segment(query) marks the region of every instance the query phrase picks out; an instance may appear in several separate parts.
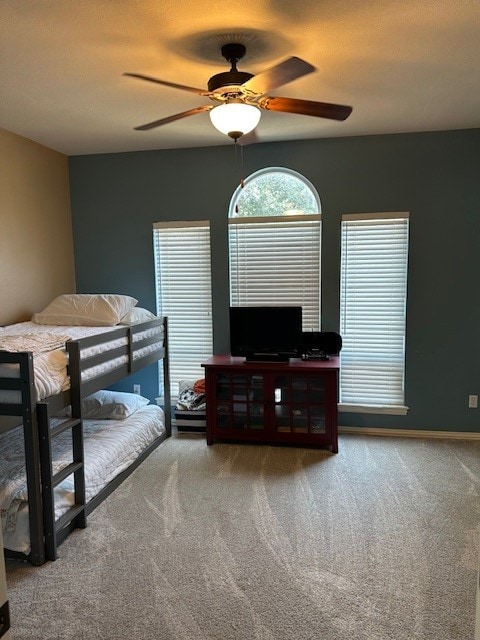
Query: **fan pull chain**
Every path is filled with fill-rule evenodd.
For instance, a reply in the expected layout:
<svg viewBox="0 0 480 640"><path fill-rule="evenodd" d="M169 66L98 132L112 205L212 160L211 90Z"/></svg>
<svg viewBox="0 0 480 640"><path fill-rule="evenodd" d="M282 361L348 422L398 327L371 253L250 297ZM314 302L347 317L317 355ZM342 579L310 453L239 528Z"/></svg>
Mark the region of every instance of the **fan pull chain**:
<svg viewBox="0 0 480 640"><path fill-rule="evenodd" d="M235 137L234 141L235 153L235 163L237 170L237 173L239 168L243 175L244 163L244 157L243 146L237 144L237 140ZM243 189L245 185L245 181L242 176L239 183L240 188ZM238 202L235 206L235 213L237 214L239 213ZM240 154L240 163L238 163L238 154ZM238 152L238 146L241 149Z"/></svg>

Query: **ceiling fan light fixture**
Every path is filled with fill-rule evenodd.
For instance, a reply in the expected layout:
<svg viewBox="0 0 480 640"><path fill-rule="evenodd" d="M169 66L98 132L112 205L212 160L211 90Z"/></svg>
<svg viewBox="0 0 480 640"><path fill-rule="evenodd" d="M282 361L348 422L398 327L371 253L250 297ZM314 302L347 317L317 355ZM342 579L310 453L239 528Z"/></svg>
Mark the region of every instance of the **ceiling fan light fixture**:
<svg viewBox="0 0 480 640"><path fill-rule="evenodd" d="M254 130L260 121L261 113L260 109L255 106L240 102L227 102L213 108L210 112L210 119L215 128L221 132L235 139L236 139Z"/></svg>

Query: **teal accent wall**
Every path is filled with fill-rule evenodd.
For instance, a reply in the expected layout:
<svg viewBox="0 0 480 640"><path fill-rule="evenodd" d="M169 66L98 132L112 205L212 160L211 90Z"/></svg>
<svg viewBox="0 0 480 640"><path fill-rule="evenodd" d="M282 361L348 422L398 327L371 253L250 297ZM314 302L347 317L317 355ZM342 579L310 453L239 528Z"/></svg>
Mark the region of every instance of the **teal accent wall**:
<svg viewBox="0 0 480 640"><path fill-rule="evenodd" d="M212 237L214 352L228 352L228 272L227 219L230 199L241 178L267 166L284 166L299 172L312 182L321 197L323 218L322 261L322 330L339 330L340 220L343 213L394 211L410 211L410 242L407 317L406 404L411 408L406 416L341 413L340 425L479 432L480 410L468 409L468 394L480 394L480 304L478 294L480 287L480 129L454 131L370 136L258 144L236 149L232 146L79 156L69 158L77 288L78 292L119 292L136 296L140 305L155 311L152 223L162 220L210 220ZM151 398L157 396L155 365L134 377L142 386L142 392ZM122 388L131 391L133 380L127 380ZM161 135L161 130L141 135Z"/></svg>

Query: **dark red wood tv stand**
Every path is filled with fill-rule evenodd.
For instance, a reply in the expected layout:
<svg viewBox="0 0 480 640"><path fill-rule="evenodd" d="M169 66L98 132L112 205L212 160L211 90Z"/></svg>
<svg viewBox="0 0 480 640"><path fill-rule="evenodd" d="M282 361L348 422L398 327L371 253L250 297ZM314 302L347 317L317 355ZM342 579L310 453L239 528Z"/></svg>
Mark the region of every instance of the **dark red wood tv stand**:
<svg viewBox="0 0 480 640"><path fill-rule="evenodd" d="M222 355L214 356L202 364L205 369L206 391L206 430L207 444L212 445L215 440L230 440L312 446L329 446L334 453L338 453L338 423L337 400L339 365L339 357L332 357L327 361L292 359L287 363L246 362L244 358Z"/></svg>

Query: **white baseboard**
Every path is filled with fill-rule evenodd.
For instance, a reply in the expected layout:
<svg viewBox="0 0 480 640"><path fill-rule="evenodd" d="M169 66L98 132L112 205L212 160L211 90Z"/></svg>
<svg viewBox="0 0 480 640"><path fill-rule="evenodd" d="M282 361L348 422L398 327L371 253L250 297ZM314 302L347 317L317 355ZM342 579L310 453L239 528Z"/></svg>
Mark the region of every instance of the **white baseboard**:
<svg viewBox="0 0 480 640"><path fill-rule="evenodd" d="M440 431L405 429L376 428L360 427L345 427L339 426L339 434L354 434L361 435L384 436L404 437L423 438L442 438L468 440L480 440L480 432L462 432Z"/></svg>

